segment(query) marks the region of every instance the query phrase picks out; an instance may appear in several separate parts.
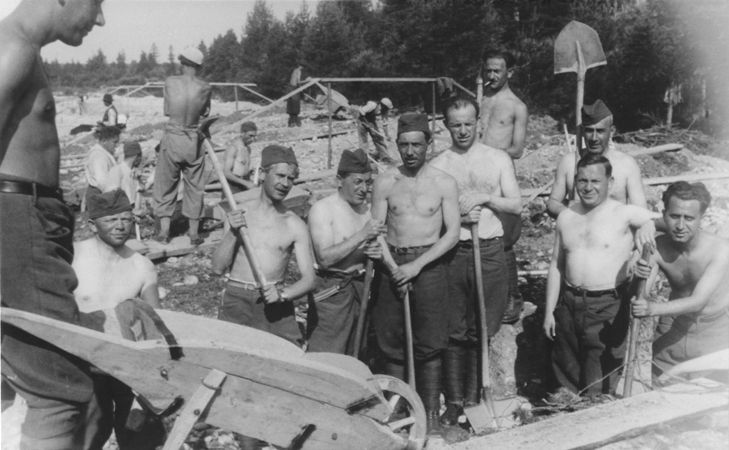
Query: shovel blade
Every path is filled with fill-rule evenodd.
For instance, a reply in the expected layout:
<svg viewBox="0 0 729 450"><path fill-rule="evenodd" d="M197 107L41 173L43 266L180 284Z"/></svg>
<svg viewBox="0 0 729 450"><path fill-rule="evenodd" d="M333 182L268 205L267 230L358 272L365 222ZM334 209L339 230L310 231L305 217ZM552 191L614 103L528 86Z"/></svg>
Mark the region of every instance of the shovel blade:
<svg viewBox="0 0 729 450"><path fill-rule="evenodd" d="M554 44L554 73L577 72L579 68L578 64L579 58L577 52L576 42L580 42L580 47L585 66L583 70L587 70L593 67L607 64L606 59L599 36L595 30L586 24L576 21L571 21L563 28L557 37Z"/></svg>
<svg viewBox="0 0 729 450"><path fill-rule="evenodd" d="M475 405L464 407L464 412L471 426L476 434L481 434L491 430L497 429L498 425L495 418L486 404L483 400Z"/></svg>

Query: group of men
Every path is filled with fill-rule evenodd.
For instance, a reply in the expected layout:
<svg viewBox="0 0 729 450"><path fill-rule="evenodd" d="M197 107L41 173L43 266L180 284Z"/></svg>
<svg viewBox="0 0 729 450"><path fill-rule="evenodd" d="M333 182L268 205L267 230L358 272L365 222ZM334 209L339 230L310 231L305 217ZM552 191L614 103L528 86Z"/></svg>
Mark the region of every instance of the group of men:
<svg viewBox="0 0 729 450"><path fill-rule="evenodd" d="M453 98L442 110L453 144L429 163L425 155L432 138L426 115L412 112L399 117L396 141L402 162L374 178L364 151L344 151L337 172L338 191L312 207L308 225L282 204L298 174L298 162L292 149L274 144L262 150L259 197L227 216L231 227L212 256L212 270L229 275L218 318L260 328L300 344L304 337L295 321L293 300L321 288L310 302L309 350L350 352L362 270L368 257L376 261L371 321L387 374L405 378L404 298L411 300L415 375L431 433L458 417L462 406L478 399L476 342L490 336L479 336L474 313L477 306L472 240L479 239L489 335L497 333L509 301L509 266L505 250L510 229L503 217L520 213L521 201L512 161L523 150L526 109L507 87L512 68L506 56L487 56L486 98L481 106L469 98ZM675 183L664 192L664 213L656 225L667 233L654 240L654 216L644 208L645 199L634 161L611 147L612 115L601 102L583 109L586 149L579 159L570 153L559 166L549 208L557 217L557 232L548 281L544 330L554 341L554 369L561 384L578 391L611 391L610 372L621 363L628 315L671 317L654 345L659 368L726 346L729 318L726 274L729 270L729 242L700 230L700 222L711 198L701 184ZM93 0L24 0L0 25L0 215L2 305L136 339L124 322L130 309L160 306L152 263L124 246L133 222L130 198L121 188L91 190L87 206L93 238L73 244L74 219L59 190L59 149L54 103L38 49L56 39L77 47L93 26L105 24L100 2ZM128 388L92 371L89 364L6 324L2 340L3 395L9 386L29 404L20 439L22 449L100 448L113 427L123 423L134 397ZM195 75L203 59L199 52L187 51L180 57L184 73L165 82L165 112L171 117L161 144L155 189L162 240L169 238L169 222L180 172L185 174L183 214L191 220L190 238L195 241L202 205L198 178L202 159L196 125L209 112L210 86ZM657 267L665 273L673 290L669 303L629 301L626 284L631 272L649 276ZM631 259L635 228L641 244L655 246L650 261ZM300 278L287 286L283 278L292 254L296 257ZM439 419L439 393L445 392L448 412ZM120 444L135 447L122 430L116 430ZM244 182L251 169L242 161L238 175ZM486 121L480 143L477 128L479 117ZM109 150L102 144L98 157L101 164ZM371 206L366 200L372 183ZM256 255L254 268L248 253Z"/></svg>

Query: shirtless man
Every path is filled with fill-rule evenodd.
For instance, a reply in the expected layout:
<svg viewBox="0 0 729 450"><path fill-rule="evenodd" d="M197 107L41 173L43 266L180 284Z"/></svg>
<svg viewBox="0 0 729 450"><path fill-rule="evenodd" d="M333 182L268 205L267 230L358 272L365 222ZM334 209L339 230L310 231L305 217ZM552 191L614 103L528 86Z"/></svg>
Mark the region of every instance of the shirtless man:
<svg viewBox="0 0 729 450"><path fill-rule="evenodd" d="M594 104L582 106L582 134L586 142L586 147L583 151L581 157L588 153L603 155L609 160L614 169L612 186L609 193L610 198L626 204L630 204L645 208L646 202L641 176L640 169L634 158L615 149L611 142L611 136L614 129L612 113L601 100L597 100ZM573 186L577 155L573 153L566 153L559 162L556 173L554 182L547 206L550 215L557 217L561 211L567 208L569 199L573 199Z"/></svg>
<svg viewBox="0 0 729 450"><path fill-rule="evenodd" d="M441 353L448 345L448 327L444 316L449 308L446 266L442 258L458 241L460 219L458 211L458 190L455 180L449 175L425 163L426 152L431 139L427 118L424 114L408 113L398 119L397 144L403 164L385 172L376 179L373 188L372 215L374 220L386 222L388 247L399 267L391 274L382 270L376 283L378 295L372 311L372 319L378 343L386 358L385 369L388 374L404 379L403 364L405 353L403 302L400 297L403 289L410 289L417 390L426 408L429 433L440 430L439 419L441 380Z"/></svg>
<svg viewBox="0 0 729 450"><path fill-rule="evenodd" d="M668 303L649 302L644 299L633 301L632 311L636 317L659 316L660 320L656 339L653 344L653 372L656 377L678 363L729 347L729 254L729 241L700 229L701 220L711 200L710 194L702 183L689 184L683 181L671 184L663 194L664 211L663 218L668 232L656 239L656 250L649 261L639 261L637 273L652 280L660 267L672 289Z"/></svg>
<svg viewBox="0 0 729 450"><path fill-rule="evenodd" d="M168 77L165 82L164 94L164 114L170 118L161 141L155 176L153 195L156 202L155 215L160 219L160 230L156 239L161 242L168 243L170 238L169 234L171 217L174 210L181 171L184 176L183 180L184 184L182 206L182 213L189 221L188 235L192 245L199 245L202 241L198 234L199 220L203 212L204 176L205 155L201 148L197 130L198 121L202 117L207 117L210 111L210 101L211 89L208 83L197 77L197 72L201 67L203 56L201 52L194 48L186 48L178 58L182 66L182 75Z"/></svg>
<svg viewBox="0 0 729 450"><path fill-rule="evenodd" d="M653 215L647 209L632 205L626 205L608 196L613 184L612 169L609 159L601 155L589 153L579 161L575 181L579 201L563 211L557 219L556 235L547 283L544 329L548 338L554 340L552 366L561 385L577 393L586 392L590 395L614 392L618 373L609 374L621 365L625 352L625 342L629 321L629 277L627 268L633 247L633 231L651 220Z"/></svg>
<svg viewBox="0 0 729 450"><path fill-rule="evenodd" d="M337 171L338 192L315 203L309 212L309 228L318 264L317 276L317 294L308 314L309 328L308 350L352 354L353 334L363 287L364 267L368 253L378 257L376 237L386 231L385 224L372 220L367 198L372 182L372 171L366 154L361 148L353 152L346 149L342 154Z"/></svg>
<svg viewBox="0 0 729 450"><path fill-rule="evenodd" d="M514 58L510 53L496 50L485 54L484 94L481 105L480 129L481 135L480 142L490 147L505 150L514 161L522 157L525 143L528 115L527 106L510 90L509 81L514 71ZM508 301L502 323L512 324L519 319L523 303L518 287L518 269L514 246L521 234L521 210L512 213L498 210L498 216L502 223L504 233L503 240L509 285Z"/></svg>
<svg viewBox="0 0 729 450"><path fill-rule="evenodd" d="M98 142L92 146L87 156L85 166L85 173L88 184L90 188L94 188L99 192L105 192L111 189L113 184L111 174L112 170L118 163L115 156L117 147L119 143L120 130L116 127L102 127L93 132Z"/></svg>
<svg viewBox="0 0 729 450"><path fill-rule="evenodd" d="M233 193L241 192L256 187L254 183L250 180L251 147L249 146L255 141L257 134L257 127L254 122L247 121L241 124L239 136L231 141L225 152L223 169L225 176Z"/></svg>
<svg viewBox="0 0 729 450"><path fill-rule="evenodd" d="M80 311L89 314L92 319L101 321L104 332L118 336L125 336L127 323L124 317L118 317L117 306L129 299L138 298L155 308L160 307L157 289L157 274L153 264L148 258L137 253L125 245L133 229L134 218L132 214L132 206L124 191L117 189L104 193L93 191L87 198L87 210L89 217L89 225L94 234L91 238L74 243L74 255L73 266L79 282L74 295ZM110 376L103 374L93 374L96 401L91 403L88 416L87 441L88 448L102 448L110 436L113 428L120 449L152 449L161 444L160 439L163 435L161 422L158 422L145 432L137 433L127 429L125 425L134 401L134 394L127 386Z"/></svg>
<svg viewBox="0 0 729 450"><path fill-rule="evenodd" d="M233 210L228 216L231 227L212 256L212 270L220 275L230 270L230 274L219 313L219 319L244 325L270 332L297 344L301 343L301 333L295 320L293 300L304 295L313 289L315 281L311 243L306 225L300 218L283 206L283 202L298 174L298 164L292 149L277 145L270 145L262 150L261 167L263 182L259 198L244 205L246 210ZM252 246L268 285L260 286L256 283L245 253L237 236L238 229L246 224ZM296 283L283 287L284 276L293 250L301 276Z"/></svg>
<svg viewBox="0 0 729 450"><path fill-rule="evenodd" d="M22 0L16 9L0 23L0 160L0 294L3 306L20 309L75 324L79 324L79 313L72 292L78 282L71 266L73 254L72 242L74 219L70 209L64 204L59 185L60 148L55 121L55 105L39 51L45 45L58 40L77 47L94 26L105 24L100 2L96 0ZM2 378L26 400L29 408L22 426L21 449L77 448L82 444L85 412L93 391L87 364L10 326L2 325Z"/></svg>
<svg viewBox="0 0 729 450"><path fill-rule="evenodd" d="M475 281L471 224L478 222L484 288L486 293L486 312L489 338L498 333L507 303L508 284L503 241L504 231L498 213L518 213L521 209L521 198L511 159L506 152L476 142L478 110L476 102L469 98L456 98L444 107L445 123L451 135L453 145L433 161L431 165L451 175L458 182L461 219L460 236L454 255L448 266L449 300L449 345L443 355L447 409L442 419L444 424L456 426L464 401L469 405L479 403L478 379L479 347L478 301Z"/></svg>

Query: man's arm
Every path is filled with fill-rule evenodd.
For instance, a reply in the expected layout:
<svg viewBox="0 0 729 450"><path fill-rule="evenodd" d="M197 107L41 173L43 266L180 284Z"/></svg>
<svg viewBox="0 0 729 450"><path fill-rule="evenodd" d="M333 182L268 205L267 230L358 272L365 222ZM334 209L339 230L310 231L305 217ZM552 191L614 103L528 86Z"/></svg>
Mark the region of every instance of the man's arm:
<svg viewBox="0 0 729 450"><path fill-rule="evenodd" d="M626 188L628 197L628 203L634 205L644 208L647 208L647 204L639 166L633 158L627 155L626 154L628 163L627 168Z"/></svg>
<svg viewBox="0 0 729 450"><path fill-rule="evenodd" d="M445 175L440 177L437 188L442 192L441 208L443 217L443 224L445 231L437 241L425 252L416 259L410 262L400 266L393 276L399 285L404 284L419 274L425 266L439 258L455 246L459 239L460 227L460 216L458 198L458 189L455 181L450 175Z"/></svg>
<svg viewBox="0 0 729 450"><path fill-rule="evenodd" d="M554 218L558 217L563 210L567 208L564 203L567 193L567 186L565 162L566 158L570 157L574 158L574 154L568 153L560 161L557 168L553 185L547 204L547 210L549 215Z"/></svg>
<svg viewBox="0 0 729 450"><path fill-rule="evenodd" d="M142 288L139 297L153 308L160 308L160 300L157 286L158 282L158 278L157 273L152 262L145 257L141 267L144 272L144 279Z"/></svg>
<svg viewBox="0 0 729 450"><path fill-rule="evenodd" d="M0 165L4 159L8 144L14 131L11 119L13 112L20 102L25 91L23 86L32 75L36 56L30 46L18 45L16 41L0 45Z"/></svg>
<svg viewBox="0 0 729 450"><path fill-rule="evenodd" d="M217 275L222 275L229 269L234 260L235 255L239 245L238 236L238 229L246 224L245 220L244 211L240 210L233 210L227 215L230 228L221 241L218 247L213 254L211 258L211 270Z"/></svg>
<svg viewBox="0 0 729 450"><path fill-rule="evenodd" d="M293 299L301 296L307 293L313 289L315 284L315 278L313 254L311 242L307 228L304 222L297 216L292 213L289 213L290 228L294 236L294 250L298 267L301 277L298 281L286 287L281 290L281 295L288 299Z"/></svg>
<svg viewBox="0 0 729 450"><path fill-rule="evenodd" d="M525 144L528 116L526 105L519 101L515 107L515 114L513 126L512 145L505 150L512 159L518 159L522 157Z"/></svg>
<svg viewBox="0 0 729 450"><path fill-rule="evenodd" d="M233 145L225 150L224 157L224 166L223 166L225 178L231 182L245 187L248 189L255 187L253 183L235 175L232 171L235 163L236 154L239 148L237 143L233 143ZM244 164L245 169L244 173L249 172L250 159L246 152Z"/></svg>
<svg viewBox="0 0 729 450"><path fill-rule="evenodd" d="M498 211L515 214L520 214L522 209L521 194L515 174L512 161L507 158L500 159L501 171L499 180L502 196L500 197L489 195L483 205L493 210Z"/></svg>
<svg viewBox="0 0 729 450"><path fill-rule="evenodd" d="M562 280L562 273L564 269L564 256L562 251L561 234L561 228L558 222L557 229L555 235L555 240L547 278L545 314L544 323L543 327L548 338L553 339L556 334L554 313L559 297Z"/></svg>

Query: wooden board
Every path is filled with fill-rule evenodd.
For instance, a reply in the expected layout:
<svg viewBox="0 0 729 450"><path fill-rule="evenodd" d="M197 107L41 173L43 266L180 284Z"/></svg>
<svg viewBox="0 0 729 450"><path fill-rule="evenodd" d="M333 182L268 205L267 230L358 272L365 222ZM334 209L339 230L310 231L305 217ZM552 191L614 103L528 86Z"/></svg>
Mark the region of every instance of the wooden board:
<svg viewBox="0 0 729 450"><path fill-rule="evenodd" d="M643 179L644 184L649 186L656 185L670 184L679 181L693 182L698 181L703 181L729 178L729 173L689 173L680 175Z"/></svg>
<svg viewBox="0 0 729 450"><path fill-rule="evenodd" d="M502 432L476 438L450 446L455 450L475 450L495 448L527 450L560 449L580 449L595 448L640 434L656 426L695 415L727 408L729 404L729 390L727 386L704 379L697 379L691 383L677 384L663 389L600 405L572 413L566 414Z"/></svg>
<svg viewBox="0 0 729 450"><path fill-rule="evenodd" d="M672 151L677 151L684 148L683 144L671 143L670 144L666 144L648 148L643 148L636 150L626 151L625 153L631 156L635 157L639 157L651 155L659 153L667 152Z"/></svg>

